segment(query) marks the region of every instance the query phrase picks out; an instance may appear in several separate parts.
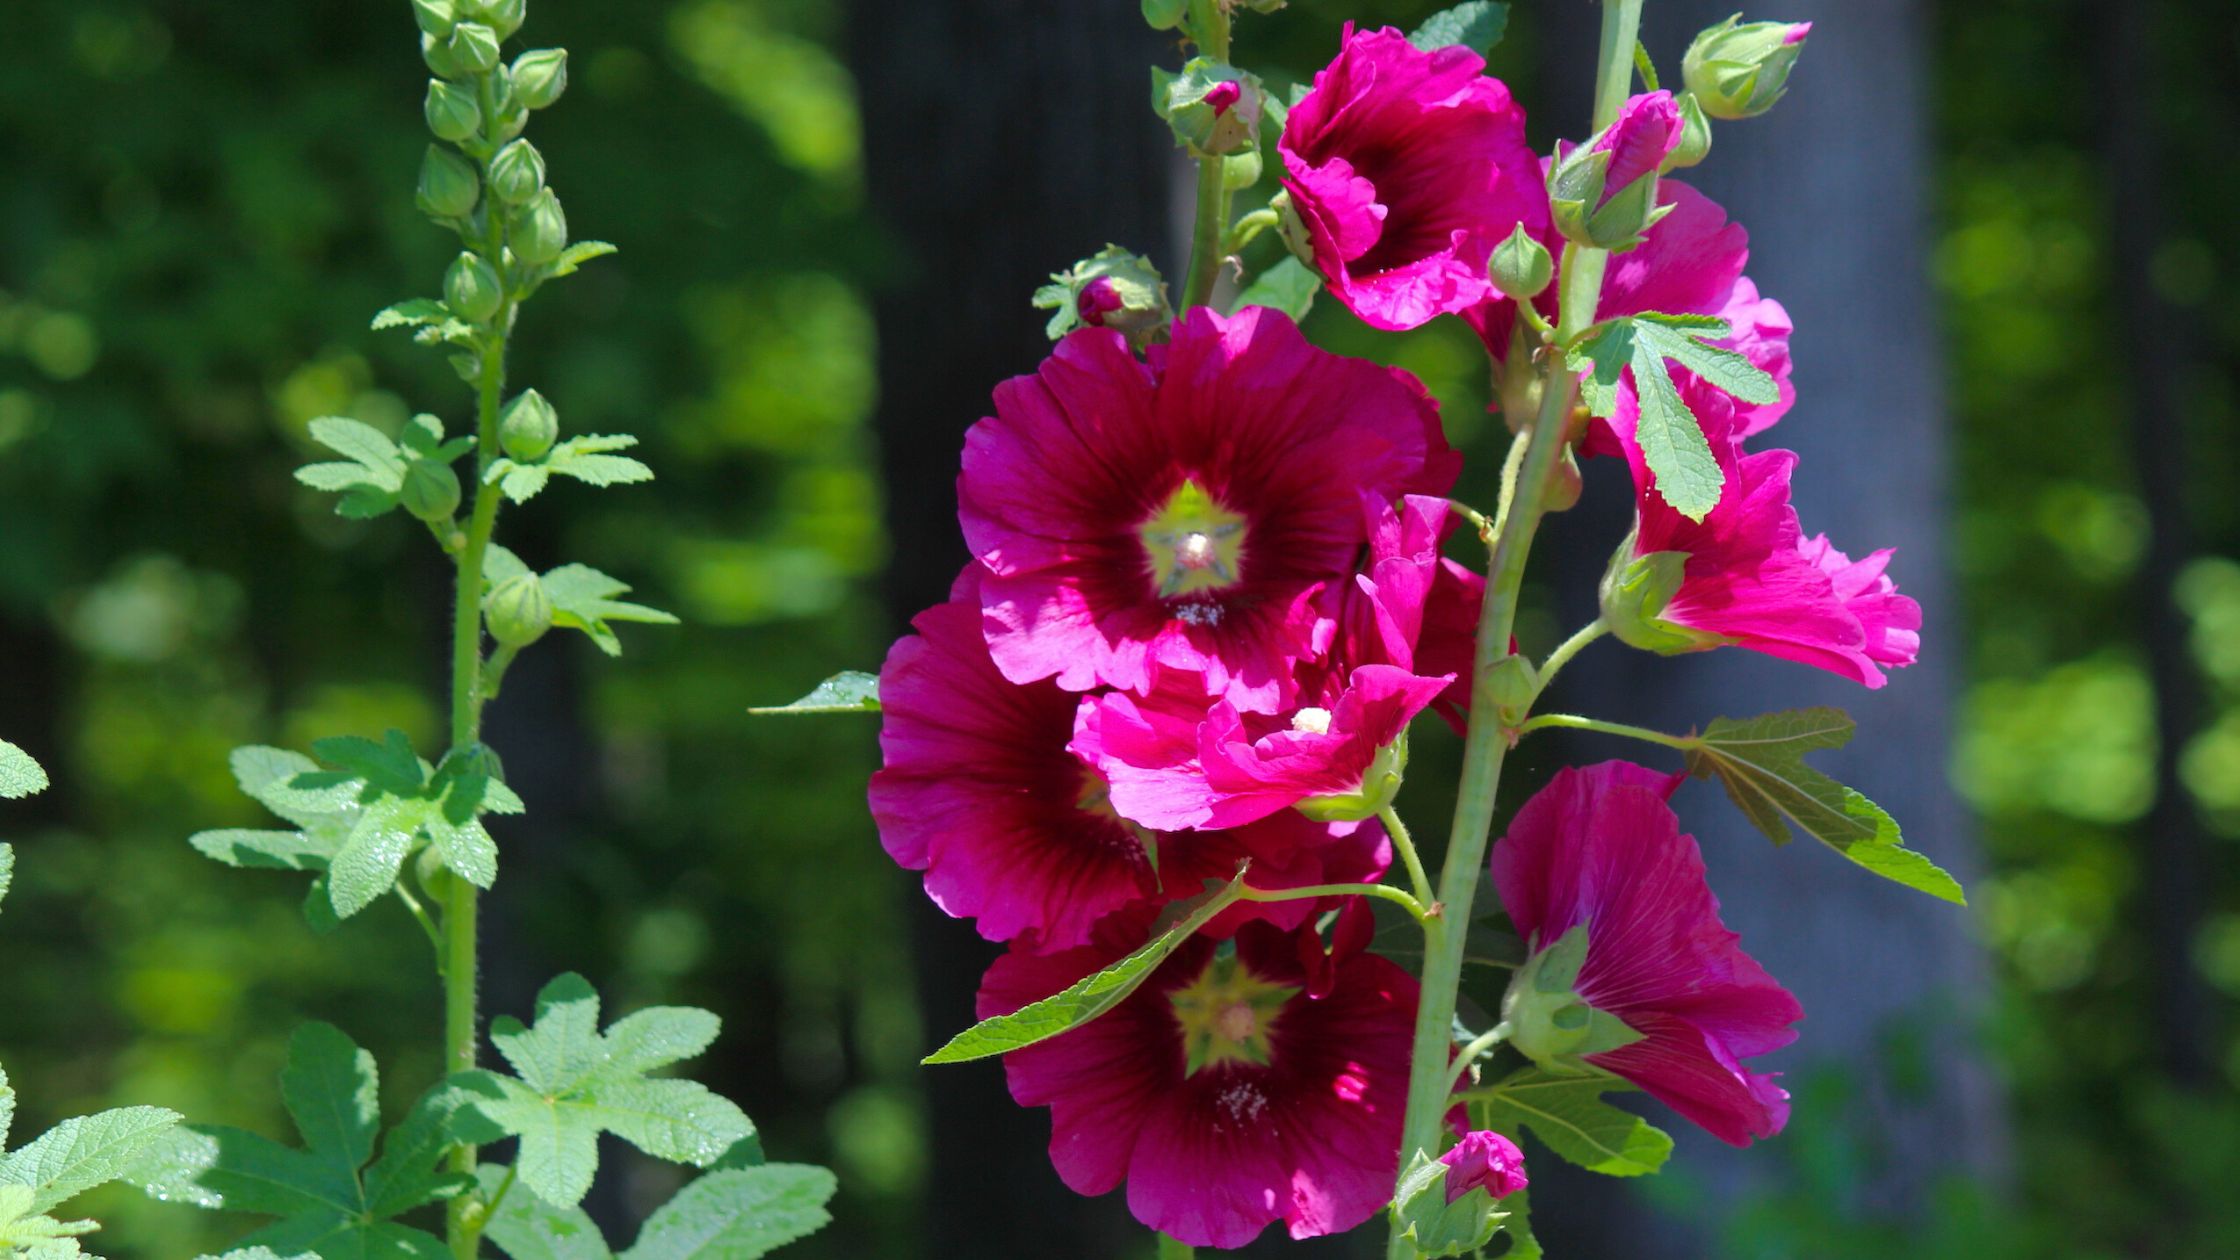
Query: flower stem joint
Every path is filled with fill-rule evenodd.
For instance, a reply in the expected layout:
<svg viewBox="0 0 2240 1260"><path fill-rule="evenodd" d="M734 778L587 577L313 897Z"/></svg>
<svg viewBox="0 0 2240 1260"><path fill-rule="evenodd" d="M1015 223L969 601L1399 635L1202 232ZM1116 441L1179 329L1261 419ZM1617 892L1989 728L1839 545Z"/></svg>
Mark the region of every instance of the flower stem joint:
<svg viewBox="0 0 2240 1260"><path fill-rule="evenodd" d="M1811 23L1756 22L1742 23L1739 13L1697 35L1683 58L1685 85L1711 119L1736 120L1757 116L1769 111L1782 95L1811 28Z"/></svg>

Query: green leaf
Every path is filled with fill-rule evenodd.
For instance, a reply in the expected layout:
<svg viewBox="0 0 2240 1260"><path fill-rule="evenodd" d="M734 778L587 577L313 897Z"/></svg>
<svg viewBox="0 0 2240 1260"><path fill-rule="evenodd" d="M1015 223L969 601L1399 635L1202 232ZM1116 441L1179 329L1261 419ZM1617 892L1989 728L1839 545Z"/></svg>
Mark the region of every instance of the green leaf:
<svg viewBox="0 0 2240 1260"><path fill-rule="evenodd" d="M1731 335L1728 323L1708 317L1672 316L1652 313L1634 317L1639 342L1655 353L1675 361L1715 387L1743 401L1764 406L1779 401L1777 381L1738 351L1705 343Z"/></svg>
<svg viewBox="0 0 2240 1260"><path fill-rule="evenodd" d="M0 842L0 901L4 901L11 887L14 867L14 849L9 845ZM12 1093L6 1092L5 1073L0 1071L0 1096L4 1096L6 1104L11 1110L0 1114L0 1145L4 1145L6 1134L5 1115L12 1115Z"/></svg>
<svg viewBox="0 0 2240 1260"><path fill-rule="evenodd" d="M526 1186L516 1185L506 1190L486 1228L485 1237L511 1260L610 1260L613 1254L595 1224L580 1207L562 1209L550 1205ZM504 1184L509 1170L501 1166L483 1165L480 1172L483 1200L492 1201Z"/></svg>
<svg viewBox="0 0 2240 1260"><path fill-rule="evenodd" d="M0 1186L23 1186L31 1191L27 1213L42 1213L86 1191L118 1178L141 1152L181 1119L178 1113L163 1108L142 1106L122 1108L62 1121L36 1139L0 1159Z"/></svg>
<svg viewBox="0 0 2240 1260"><path fill-rule="evenodd" d="M11 743L0 741L0 799L12 799L24 797L44 790L50 784L46 773L31 756Z"/></svg>
<svg viewBox="0 0 2240 1260"><path fill-rule="evenodd" d="M1613 1176L1635 1176L1656 1172L1671 1154L1671 1138L1642 1119L1602 1101L1601 1094L1621 1085L1605 1075L1562 1076L1529 1066L1492 1087L1487 1096L1472 1100L1473 1124L1515 1136L1528 1127L1541 1142L1567 1160L1589 1170Z"/></svg>
<svg viewBox="0 0 2240 1260"><path fill-rule="evenodd" d="M369 1160L380 1128L377 1069L372 1054L357 1047L341 1030L330 1024L313 1022L298 1027L291 1040L289 1058L280 1078L283 1102L311 1152L357 1167Z"/></svg>
<svg viewBox="0 0 2240 1260"><path fill-rule="evenodd" d="M415 326L439 323L450 318L449 308L437 299L420 298L397 303L377 313L370 325L375 331L404 326Z"/></svg>
<svg viewBox="0 0 2240 1260"><path fill-rule="evenodd" d="M326 869L337 846L303 832L224 829L198 833L190 838L189 843L208 858L239 868L316 871Z"/></svg>
<svg viewBox="0 0 2240 1260"><path fill-rule="evenodd" d="M756 1260L778 1247L815 1233L831 1221L825 1206L837 1188L833 1174L822 1168L789 1164L768 1164L749 1169L711 1172L687 1186L648 1219L633 1246L623 1253L623 1260Z"/></svg>
<svg viewBox="0 0 2240 1260"><path fill-rule="evenodd" d="M1508 4L1484 0L1470 0L1431 16L1409 36L1410 42L1420 49L1431 52L1447 46L1463 46L1483 54L1498 44L1504 36L1508 19Z"/></svg>
<svg viewBox="0 0 2240 1260"><path fill-rule="evenodd" d="M1847 745L1856 726L1840 708L1819 707L1778 712L1744 720L1719 718L1685 742L1688 771L1700 778L1716 777L1747 818L1778 845L1790 841L1796 828L1818 839L1861 866L1892 881L1956 904L1965 904L1965 893L1957 881L1919 852L1906 848L1896 821L1866 797L1804 763L1805 753Z"/></svg>
<svg viewBox="0 0 2240 1260"><path fill-rule="evenodd" d="M342 515L362 519L380 515L397 507L407 466L395 442L375 428L358 421L341 417L322 417L310 421L309 432L314 440L345 457L344 461L309 464L297 470L297 480L314 489L342 494L337 510Z"/></svg>
<svg viewBox="0 0 2240 1260"><path fill-rule="evenodd" d="M1495 1260L1543 1260L1544 1251L1531 1230L1528 1191L1520 1189L1502 1198L1499 1205L1509 1214L1502 1224L1502 1231L1509 1239L1507 1249Z"/></svg>
<svg viewBox="0 0 2240 1260"><path fill-rule="evenodd" d="M1322 282L1307 266L1294 256L1287 255L1282 260L1260 272L1238 297L1236 304L1238 309L1248 306L1262 306L1279 310L1296 322L1305 320Z"/></svg>
<svg viewBox="0 0 2240 1260"><path fill-rule="evenodd" d="M619 580L582 564L567 564L543 574L541 581L555 608L554 624L584 631L602 651L611 656L620 655L622 645L608 623L615 622L673 625L679 621L674 615L646 606L617 600L612 597L628 593L631 587Z"/></svg>
<svg viewBox="0 0 2240 1260"><path fill-rule="evenodd" d="M1228 885L1201 898L1193 909L1137 951L1050 997L1034 1002L1013 1013L985 1020L964 1031L922 1061L927 1064L964 1062L1007 1053L1061 1034L1093 1020L1125 1000L1175 948L1239 898L1244 886L1242 870Z"/></svg>
<svg viewBox="0 0 2240 1260"><path fill-rule="evenodd" d="M853 670L836 674L821 682L808 694L787 705L749 708L749 714L818 714L881 711L877 675Z"/></svg>
<svg viewBox="0 0 2240 1260"><path fill-rule="evenodd" d="M566 476L600 487L649 481L655 476L650 468L636 459L608 453L636 446L639 439L628 435L586 435L559 443L541 460L530 464L503 458L493 462L485 478L488 483L498 484L505 495L517 503L527 501L543 489L552 475Z"/></svg>
<svg viewBox="0 0 2240 1260"><path fill-rule="evenodd" d="M1643 337L1636 337L1631 364L1640 408L1634 434L1659 495L1675 510L1692 520L1702 521L1719 502L1726 477L1697 420L1678 391L1662 358Z"/></svg>
<svg viewBox="0 0 2240 1260"><path fill-rule="evenodd" d="M551 265L550 278L557 278L570 275L577 271L583 263L618 252L618 247L607 242L592 240L574 243L565 248Z"/></svg>
<svg viewBox="0 0 2240 1260"><path fill-rule="evenodd" d="M700 1054L713 1040L720 1025L712 1014L683 1008L654 1008L629 1017L600 1033L598 996L583 978L572 973L558 977L539 994L533 1025L503 1016L491 1023L491 1041L517 1075L476 1072L453 1078L477 1094L473 1107L496 1128L521 1140L515 1162L521 1181L551 1205L568 1209L581 1201L597 1171L599 1133L608 1132L658 1157L707 1168L755 1130L737 1106L690 1080L646 1079L644 1072Z"/></svg>

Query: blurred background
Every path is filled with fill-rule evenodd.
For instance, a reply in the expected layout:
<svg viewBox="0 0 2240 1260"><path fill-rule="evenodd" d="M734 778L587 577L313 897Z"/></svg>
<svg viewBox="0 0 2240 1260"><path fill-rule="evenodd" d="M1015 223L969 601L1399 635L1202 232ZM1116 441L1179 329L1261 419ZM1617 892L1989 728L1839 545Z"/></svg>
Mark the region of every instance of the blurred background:
<svg viewBox="0 0 2240 1260"><path fill-rule="evenodd" d="M1680 800L1735 925L1812 1013L1783 1066L1798 1105L1783 1138L1738 1156L1689 1137L1666 1177L1620 1188L1534 1161L1541 1234L1555 1257L2223 1257L2240 1254L2240 863L2240 319L2219 293L2240 272L2229 139L2240 122L2240 23L2224 0L1802 0L1755 16L1819 20L1791 94L1769 119L1723 127L1699 182L1754 230L1753 276L1796 315L1800 406L1774 438L1801 451L1804 523L1853 550L1898 544L1898 578L1932 610L1923 663L1871 695L1724 653L1671 665L1602 645L1566 675L1566 706L1674 725L1816 701L1848 704L1862 735L1831 768L1891 810L1973 893L1964 915L1871 881L1823 851L1772 850L1700 784ZM507 516L502 537L538 567L580 560L625 578L684 627L628 629L619 663L574 640L542 644L516 667L489 732L533 813L501 833L507 868L489 908L488 1008L521 1013L551 973L580 969L619 1007L689 1001L723 1013L726 1035L695 1074L743 1102L773 1155L838 1169L837 1224L789 1257L1149 1256L1119 1202L1068 1196L1042 1156L1046 1119L1009 1106L993 1066L920 1070L924 1049L964 1023L987 948L883 858L862 804L875 720L748 718L842 667L875 668L903 617L940 597L961 561L951 488L959 440L995 382L1041 356L1035 283L1111 239L1179 267L1172 143L1144 104L1147 62L1174 58L1124 0L532 0L527 40L571 49L573 88L534 128L576 233L623 247L529 308L514 373L555 400L567 431L637 432L661 483L597 494L562 486ZM434 747L448 573L408 520L349 523L291 480L311 417L345 413L391 429L420 409L463 423L467 398L441 359L365 326L373 310L435 288L448 240L413 210L423 72L402 1L10 0L0 7L0 732L46 762L56 787L0 818L22 861L0 932L0 1058L24 1096L19 1131L125 1100L283 1133L274 1079L293 1022L326 1017L377 1050L395 1110L433 1078L439 1016L422 936L392 905L319 939L299 915L300 880L217 868L185 846L194 830L261 823L224 768L231 747L400 728ZM1596 8L1585 0L1521 0L1494 67L1532 107L1535 144L1582 132ZM1309 323L1324 345L1407 365L1439 393L1482 499L1497 458L1477 346L1459 325L1378 337L1325 302ZM1279 85L1313 74L1348 19L1412 28L1439 0L1299 0L1243 22L1238 59ZM1542 651L1582 617L1624 509L1605 483L1554 530L1522 636ZM108 1193L104 1254L178 1258L238 1234L240 1223ZM619 1240L680 1174L620 1153L592 1206ZM1665 69L1725 4L1650 0L1648 46ZM1407 812L1436 834L1455 741L1425 736ZM1530 744L1509 788L1528 790L1557 762L1629 749ZM1339 1239L1294 1254L1368 1255Z"/></svg>

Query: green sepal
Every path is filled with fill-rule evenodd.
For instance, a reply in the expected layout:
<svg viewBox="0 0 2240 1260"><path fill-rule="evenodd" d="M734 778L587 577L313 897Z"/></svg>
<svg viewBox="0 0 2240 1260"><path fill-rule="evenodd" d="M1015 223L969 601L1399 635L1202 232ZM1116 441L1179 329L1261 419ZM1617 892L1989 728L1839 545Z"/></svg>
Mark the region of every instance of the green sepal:
<svg viewBox="0 0 2240 1260"><path fill-rule="evenodd" d="M1296 257L1287 256L1257 274L1238 296L1236 302L1237 310L1249 306L1263 306L1280 311L1295 323L1305 320L1322 285L1321 279Z"/></svg>
<svg viewBox="0 0 2240 1260"><path fill-rule="evenodd" d="M1484 1187L1475 1187L1449 1203L1446 1182L1449 1167L1423 1150L1417 1150L1401 1177L1390 1209L1401 1237L1412 1243L1420 1257L1454 1257L1472 1254L1489 1245L1507 1213L1496 1209L1491 1195Z"/></svg>
<svg viewBox="0 0 2240 1260"><path fill-rule="evenodd" d="M518 503L525 502L541 491L553 475L568 476L597 487L645 482L653 479L653 471L639 460L608 453L637 446L638 438L628 435L587 435L560 442L541 460L525 463L505 457L492 462L486 476L486 484L498 484L505 496Z"/></svg>

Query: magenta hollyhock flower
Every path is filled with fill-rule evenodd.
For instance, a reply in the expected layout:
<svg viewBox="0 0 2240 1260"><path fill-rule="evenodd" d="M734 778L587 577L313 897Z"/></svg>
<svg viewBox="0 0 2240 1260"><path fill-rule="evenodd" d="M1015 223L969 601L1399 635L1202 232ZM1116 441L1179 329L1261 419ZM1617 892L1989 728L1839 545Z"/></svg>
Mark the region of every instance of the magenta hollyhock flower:
<svg viewBox="0 0 2240 1260"><path fill-rule="evenodd" d="M1445 441L1433 400L1408 374L1317 350L1280 312L1254 307L1225 317L1203 307L1184 313L1168 343L1139 362L1116 333L1082 329L1062 339L1036 375L1009 380L996 391L996 414L969 431L959 487L960 515L968 545L986 571L980 586L986 637L998 668L1017 683L1052 678L1069 692L1111 686L1148 694L1161 671L1201 676L1208 692L1255 712L1274 712L1290 699L1295 661L1314 652L1319 587L1351 570L1365 539L1357 495L1443 494L1459 471L1459 456Z"/></svg>
<svg viewBox="0 0 2240 1260"><path fill-rule="evenodd" d="M1466 1132L1456 1145L1440 1156L1440 1161L1448 1166L1446 1181L1447 1195L1450 1204L1473 1189L1483 1187L1496 1200L1528 1187L1523 1153L1510 1138L1489 1129Z"/></svg>
<svg viewBox="0 0 2240 1260"><path fill-rule="evenodd" d="M1485 272L1491 250L1522 221L1535 235L1547 231L1548 213L1538 162L1525 137L1523 112L1502 82L1485 76L1483 58L1465 47L1419 50L1396 30L1356 31L1349 23L1337 59L1317 74L1312 89L1288 114L1279 148L1284 164L1283 184L1331 293L1365 322L1383 329L1407 329L1474 305L1492 291Z"/></svg>
<svg viewBox="0 0 2240 1260"><path fill-rule="evenodd" d="M928 895L952 916L973 918L982 936L1043 950L1084 944L1099 920L1143 903L1196 892L1207 878L1227 881L1249 857L1251 884L1271 889L1380 878L1390 861L1390 845L1379 824L1317 823L1296 814L1278 815L1231 832L1153 831L1123 820L1111 807L1104 778L1066 750L1081 698L1050 683L1011 684L994 668L980 633L980 604L969 569L952 602L923 612L892 649L881 675L883 768L872 776L869 797L884 847L905 868L924 871ZM1293 926L1315 911L1315 901L1241 905L1216 925L1226 930L1255 915Z"/></svg>
<svg viewBox="0 0 2240 1260"><path fill-rule="evenodd" d="M1617 120L1594 140L1593 150L1612 154L1604 178L1603 194L1597 207L1642 178L1653 177L1680 142L1684 130L1680 112L1672 92L1663 90L1632 96L1622 106Z"/></svg>
<svg viewBox="0 0 2240 1260"><path fill-rule="evenodd" d="M1078 1193L1100 1196L1126 1184L1128 1207L1137 1220L1190 1246L1240 1247L1280 1219L1295 1239L1342 1232L1368 1221L1389 1201L1395 1183L1418 985L1403 969L1358 950L1337 962L1325 997L1310 997L1293 934L1255 923L1237 933L1234 954L1224 957L1202 936L1184 943L1126 1001L1087 1025L1005 1056L1010 1093L1021 1105L1051 1108L1051 1160L1063 1182ZM1145 937L1141 933L1043 957L1014 950L996 962L982 984L977 1012L983 1020L1048 996L1122 956Z"/></svg>
<svg viewBox="0 0 2240 1260"><path fill-rule="evenodd" d="M1492 877L1516 930L1540 949L1585 923L1589 946L1574 989L1581 1000L1620 1019L1643 1038L1618 1049L1587 1056L1587 1062L1632 1082L1725 1142L1739 1146L1780 1131L1788 1117L1787 1097L1770 1074L1748 1070L1741 1061L1790 1044L1803 1013L1797 1001L1740 948L1739 937L1722 924L1696 842L1682 832L1667 800L1683 778L1616 761L1564 770L1522 807L1491 855Z"/></svg>
<svg viewBox="0 0 2240 1260"><path fill-rule="evenodd" d="M1459 523L1447 499L1407 495L1398 506L1364 495L1364 514L1371 537L1367 563L1351 584L1331 588L1337 638L1328 663L1303 670L1303 693L1318 693L1317 680L1358 664L1392 664L1422 676L1453 675L1455 679L1432 707L1459 732L1466 720L1484 588L1484 577L1440 553L1441 545Z"/></svg>

